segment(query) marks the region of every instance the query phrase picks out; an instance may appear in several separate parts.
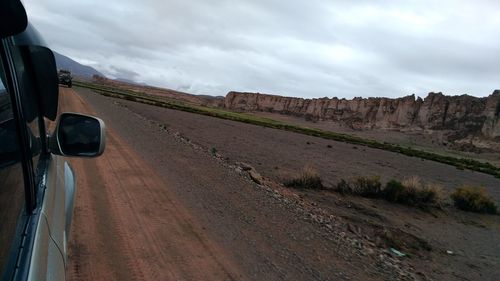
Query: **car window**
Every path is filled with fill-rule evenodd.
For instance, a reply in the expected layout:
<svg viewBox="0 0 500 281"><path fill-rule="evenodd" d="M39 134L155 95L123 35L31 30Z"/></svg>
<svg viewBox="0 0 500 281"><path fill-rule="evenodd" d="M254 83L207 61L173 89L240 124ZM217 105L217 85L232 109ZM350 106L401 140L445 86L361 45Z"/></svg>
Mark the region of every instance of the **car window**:
<svg viewBox="0 0 500 281"><path fill-rule="evenodd" d="M39 123L38 96L36 92L35 78L29 62L30 58L29 52L27 48L12 47L12 55L19 86L20 90L21 106L23 117L27 121L28 133L30 138L30 142L32 158L33 170L36 170L40 153L41 144L40 143L40 131L39 126L44 123Z"/></svg>
<svg viewBox="0 0 500 281"><path fill-rule="evenodd" d="M0 75L1 79L0 84L0 277L4 275L5 267L10 255L11 246L15 236L17 222L24 205L24 191L23 172L21 162L21 153L12 108L10 97L5 86L5 76L0 63Z"/></svg>

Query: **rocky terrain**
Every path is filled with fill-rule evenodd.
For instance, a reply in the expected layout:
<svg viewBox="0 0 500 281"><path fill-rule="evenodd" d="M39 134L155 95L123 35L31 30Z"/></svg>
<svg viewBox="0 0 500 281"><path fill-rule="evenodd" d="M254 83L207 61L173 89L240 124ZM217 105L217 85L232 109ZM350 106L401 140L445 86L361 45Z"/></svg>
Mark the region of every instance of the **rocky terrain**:
<svg viewBox="0 0 500 281"><path fill-rule="evenodd" d="M306 99L254 93L229 92L226 97L224 105L226 109L242 111L256 111L271 112L303 117L312 121L333 121L345 124L354 129L386 129L409 130L446 130L450 131L448 138L452 140L463 139L467 137L482 137L488 139L495 139L500 137L500 90L495 90L489 97L479 98L466 95L456 96L447 96L440 93L431 93L425 98L417 98L413 95L395 99L387 98L355 98L351 100L334 98Z"/></svg>
<svg viewBox="0 0 500 281"><path fill-rule="evenodd" d="M478 158L493 163L500 161L500 90L495 90L489 97L479 98L466 95L458 96L447 96L440 93L431 93L424 99L413 95L395 99L387 98L355 98L351 100L334 98L305 99L256 93L230 92L225 97L198 95L119 80L113 80L95 74L90 81L104 86L162 97L170 101L192 105L227 109L233 111L239 111L305 126L324 130L350 134L385 142L439 151L446 150L450 153L467 153L459 157Z"/></svg>
<svg viewBox="0 0 500 281"><path fill-rule="evenodd" d="M169 99L194 105L223 108L236 111L273 113L303 118L309 121L323 121L341 125L354 130L395 130L405 132L434 131L443 132L445 141L456 142L474 142L477 147L491 147L491 142L496 142L500 137L500 90L496 90L488 97L480 98L466 95L456 96L447 96L441 93L430 93L423 99L414 95L398 98L364 98L358 97L351 100L335 98L323 98L307 99L255 93L239 92L229 92L226 97L197 95L161 88L109 79L98 75L93 75L92 82L110 87L161 96Z"/></svg>
<svg viewBox="0 0 500 281"><path fill-rule="evenodd" d="M82 186L75 214L74 242L69 264L71 280L85 280L102 273L114 280L127 275L132 279L219 280L497 280L499 275L499 216L475 214L455 210L448 201L440 208L427 210L389 203L381 200L342 195L326 190L290 189L281 184L309 165L315 167L326 187L335 184L339 179L363 175L378 175L383 180L416 176L441 186L446 194L465 184L481 184L496 202L500 202L499 179L489 175L460 169L447 165L385 151L279 130L102 96L85 89L65 89L67 98L80 98L106 122L110 135L109 147L96 166L77 162ZM201 256L196 256L200 243L208 246ZM101 241L113 241L102 246Z"/></svg>

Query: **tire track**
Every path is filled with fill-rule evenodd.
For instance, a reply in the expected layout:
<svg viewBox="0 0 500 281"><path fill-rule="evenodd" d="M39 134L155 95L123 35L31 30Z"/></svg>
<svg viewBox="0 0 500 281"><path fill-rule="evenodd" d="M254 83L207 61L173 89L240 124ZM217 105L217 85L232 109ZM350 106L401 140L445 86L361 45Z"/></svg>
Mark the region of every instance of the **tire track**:
<svg viewBox="0 0 500 281"><path fill-rule="evenodd" d="M71 159L78 181L78 194L75 203L74 223L70 243L70 259L68 273L68 280L231 280L236 276L241 276L235 266L227 259L222 251L202 233L189 213L177 201L168 190L168 184L163 181L140 156L135 153L112 129L107 127L107 151L97 159ZM61 99L62 111L82 112L88 114L94 114L93 110L71 89L61 88Z"/></svg>

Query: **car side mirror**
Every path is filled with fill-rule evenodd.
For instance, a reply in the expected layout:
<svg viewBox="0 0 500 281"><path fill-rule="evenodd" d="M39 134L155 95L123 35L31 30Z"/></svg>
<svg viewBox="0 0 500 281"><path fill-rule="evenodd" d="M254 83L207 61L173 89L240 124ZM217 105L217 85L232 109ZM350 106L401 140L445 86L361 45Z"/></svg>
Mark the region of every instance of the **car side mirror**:
<svg viewBox="0 0 500 281"><path fill-rule="evenodd" d="M95 157L100 155L104 152L105 146L105 123L100 119L95 117L73 113L62 113L58 119L55 131L51 137L50 145L51 153L66 156L89 157Z"/></svg>

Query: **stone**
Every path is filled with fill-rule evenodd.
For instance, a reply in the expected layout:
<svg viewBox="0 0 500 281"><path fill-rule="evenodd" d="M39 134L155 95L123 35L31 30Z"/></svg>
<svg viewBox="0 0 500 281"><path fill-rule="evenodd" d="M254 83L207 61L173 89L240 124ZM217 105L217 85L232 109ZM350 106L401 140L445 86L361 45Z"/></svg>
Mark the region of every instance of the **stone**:
<svg viewBox="0 0 500 281"><path fill-rule="evenodd" d="M263 180L262 176L254 169L252 169L248 171L249 175L252 180L258 184L261 184Z"/></svg>
<svg viewBox="0 0 500 281"><path fill-rule="evenodd" d="M236 162L235 164L240 167L241 167L242 170L245 171L255 170L252 166L246 163L242 162Z"/></svg>

